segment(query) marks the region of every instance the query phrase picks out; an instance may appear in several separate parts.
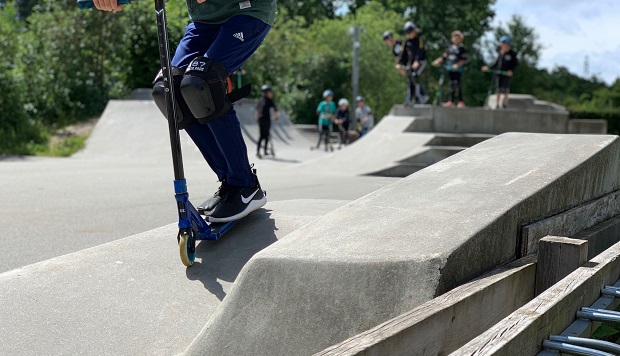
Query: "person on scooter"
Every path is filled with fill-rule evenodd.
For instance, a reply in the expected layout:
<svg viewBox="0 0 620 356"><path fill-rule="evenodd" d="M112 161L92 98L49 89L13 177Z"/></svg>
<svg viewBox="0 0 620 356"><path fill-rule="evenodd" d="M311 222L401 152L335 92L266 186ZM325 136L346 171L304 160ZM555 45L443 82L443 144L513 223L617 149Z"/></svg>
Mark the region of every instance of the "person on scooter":
<svg viewBox="0 0 620 356"><path fill-rule="evenodd" d="M497 101L496 109L504 108L503 109L507 108L510 90L510 84L513 73L519 63L518 61L516 52L511 48L512 39L506 35L500 38L499 43L499 53L494 63L489 66L484 66L480 69L484 72L491 70L498 70L498 75L496 76L497 96Z"/></svg>
<svg viewBox="0 0 620 356"><path fill-rule="evenodd" d="M461 77L464 65L467 63L468 59L467 51L462 44L464 37L463 32L456 30L451 33L451 44L444 52L441 57L437 58L432 64L436 67L445 61L445 67L448 72L451 87L450 100L442 105L446 107L453 107L457 98L458 100L457 108L463 107L466 105L463 101L461 81Z"/></svg>
<svg viewBox="0 0 620 356"><path fill-rule="evenodd" d="M264 150L264 155L268 156L268 147L271 123L271 109L275 110L274 111L273 119L277 121L278 119L278 110L273 100L273 93L272 88L268 85L264 85L260 88L263 94L256 107L256 118L259 125L260 133L260 137L257 144L257 149L256 156L261 160L260 150L262 142L265 141Z"/></svg>
<svg viewBox="0 0 620 356"><path fill-rule="evenodd" d="M239 68L259 47L274 24L277 0L252 1L202 0L188 0L189 23L172 59L173 84L177 90L176 101L179 130L184 128L222 184L213 196L197 208L212 222L227 222L242 218L266 204L266 198L257 177L253 172L249 161L239 122L232 104L233 100L227 93L226 78ZM160 109L165 107L163 77L160 71L154 82L153 96ZM123 6L117 4L117 0L94 0L94 5L99 10L117 12L122 10Z"/></svg>
<svg viewBox="0 0 620 356"><path fill-rule="evenodd" d="M423 41L421 37L422 32L412 21L407 21L403 26L406 37L405 47L401 53L397 69L409 76L408 80L409 84L407 101L406 105L411 105L410 100L415 100L416 103L423 104L427 102L429 98L424 92L421 82L421 75L426 66L426 53Z"/></svg>

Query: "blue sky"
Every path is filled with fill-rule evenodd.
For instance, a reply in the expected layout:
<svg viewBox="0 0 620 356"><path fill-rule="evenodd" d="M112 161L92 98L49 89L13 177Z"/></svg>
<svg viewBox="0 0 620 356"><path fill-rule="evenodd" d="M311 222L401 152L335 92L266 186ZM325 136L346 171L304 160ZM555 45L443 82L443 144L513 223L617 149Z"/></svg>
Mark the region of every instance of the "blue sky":
<svg viewBox="0 0 620 356"><path fill-rule="evenodd" d="M585 56L589 56L589 75L595 74L609 84L613 83L620 75L620 0L497 0L493 7L496 13L494 25L501 23L506 24L514 13L523 17L527 25L534 28L539 36L539 41L544 47L539 63L540 67L551 69L558 65L564 66L577 75L584 76L584 64Z"/></svg>

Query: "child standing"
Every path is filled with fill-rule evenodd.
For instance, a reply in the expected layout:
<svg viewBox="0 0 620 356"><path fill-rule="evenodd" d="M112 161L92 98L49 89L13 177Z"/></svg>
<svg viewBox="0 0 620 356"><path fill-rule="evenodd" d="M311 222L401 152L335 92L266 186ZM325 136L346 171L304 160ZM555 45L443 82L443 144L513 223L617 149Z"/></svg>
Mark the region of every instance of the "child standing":
<svg viewBox="0 0 620 356"><path fill-rule="evenodd" d="M392 32L388 31L385 31L382 36L385 44L390 47L391 47L395 60L396 64L398 64L399 58L403 50L403 47L404 41L397 39L393 36Z"/></svg>
<svg viewBox="0 0 620 356"><path fill-rule="evenodd" d="M261 88L263 95L259 101L256 108L256 118L259 124L260 133L260 137L257 144L257 150L256 154L259 159L263 158L260 154L261 143L265 141L264 150L264 155L268 156L268 145L270 133L271 119L271 109L274 109L274 121L278 120L278 110L273 100L273 92L271 87L267 85L263 85Z"/></svg>
<svg viewBox="0 0 620 356"><path fill-rule="evenodd" d="M343 145L347 145L350 143L348 135L348 132L350 124L349 103L346 98L341 98L338 103L338 109L336 113L336 117L335 122L338 126L340 136L340 140L338 148L339 150Z"/></svg>
<svg viewBox="0 0 620 356"><path fill-rule="evenodd" d="M490 66L483 66L481 71L485 72L489 70L496 69L498 72L496 84L497 86L497 104L496 108L507 108L509 98L508 98L510 91L510 82L514 71L518 65L518 61L516 53L511 48L511 38L508 36L502 36L499 41L500 50L499 54L494 63ZM503 101L502 98L502 93L503 95Z"/></svg>
<svg viewBox="0 0 620 356"><path fill-rule="evenodd" d="M336 106L333 100L334 94L332 90L327 89L323 92L323 96L324 100L320 102L318 106L316 111L318 116L318 125L319 139L316 146L316 150L320 148L321 141L324 136L325 147L325 151L332 150L333 152L333 148L330 143L332 128L332 124L334 120L336 111Z"/></svg>
<svg viewBox="0 0 620 356"><path fill-rule="evenodd" d="M450 100L442 105L448 107L454 106L454 102L458 97L458 107L464 107L465 105L462 98L461 75L462 76L463 67L466 63L468 58L467 53L462 44L464 37L463 32L456 30L451 33L451 44L442 55L442 56L433 61L433 66L437 67L443 62L445 61L445 67L448 72L451 87Z"/></svg>
<svg viewBox="0 0 620 356"><path fill-rule="evenodd" d="M414 97L416 103L423 104L427 102L429 97L425 95L421 83L421 75L425 68L426 64L426 53L421 35L421 30L416 27L413 22L407 21L403 27L406 37L405 47L401 53L397 69L404 71L407 76L408 88L407 105L411 104L412 97Z"/></svg>
<svg viewBox="0 0 620 356"><path fill-rule="evenodd" d="M358 129L360 133L360 137L363 137L367 132L373 128L374 124L374 116L370 107L365 103L365 99L361 96L357 96L356 101L355 118L358 124Z"/></svg>
<svg viewBox="0 0 620 356"><path fill-rule="evenodd" d="M258 48L274 24L276 8L276 0L233 2L225 0L187 0L190 21L171 61L174 86L178 89L176 119L180 130L184 128L222 184L218 191L198 208L212 222L226 222L239 219L265 205L266 199L259 182L248 161L247 150L231 99L226 93L226 78L241 66ZM162 71L155 79L153 97L160 108L166 108ZM122 10L123 6L117 4L117 0L94 0L94 5L99 10L117 12Z"/></svg>

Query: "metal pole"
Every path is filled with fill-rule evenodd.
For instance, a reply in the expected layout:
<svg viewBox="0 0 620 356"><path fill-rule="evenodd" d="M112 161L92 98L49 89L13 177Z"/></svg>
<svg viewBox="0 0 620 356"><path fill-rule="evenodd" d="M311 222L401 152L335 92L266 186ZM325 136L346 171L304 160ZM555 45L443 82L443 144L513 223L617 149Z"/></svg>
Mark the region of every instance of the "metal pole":
<svg viewBox="0 0 620 356"><path fill-rule="evenodd" d="M169 47L165 4L164 0L155 0L155 6L157 21L157 29L159 48L160 63L164 80L164 84L166 93L167 115L169 127L169 132L172 150L172 155L175 180L179 180L184 179L184 172L180 139L180 135L176 118L176 113L178 109L176 106L175 93L173 85L173 79L172 70L170 62Z"/></svg>
<svg viewBox="0 0 620 356"><path fill-rule="evenodd" d="M552 350L556 350L562 352L568 353L572 355L597 356L613 356L614 354L609 353L592 349L586 347L574 345L571 344L552 341L545 340L543 343L543 347Z"/></svg>
<svg viewBox="0 0 620 356"><path fill-rule="evenodd" d="M607 352L615 354L620 354L620 345L605 341L585 338L569 336L555 335L551 335L549 338L550 341L573 344L573 345L586 347L594 349L600 351Z"/></svg>
<svg viewBox="0 0 620 356"><path fill-rule="evenodd" d="M352 97L351 106L354 113L356 106L356 98L359 94L359 59L360 41L359 37L360 29L357 25L352 28L353 36L353 53L352 76ZM354 122L354 125L358 124Z"/></svg>

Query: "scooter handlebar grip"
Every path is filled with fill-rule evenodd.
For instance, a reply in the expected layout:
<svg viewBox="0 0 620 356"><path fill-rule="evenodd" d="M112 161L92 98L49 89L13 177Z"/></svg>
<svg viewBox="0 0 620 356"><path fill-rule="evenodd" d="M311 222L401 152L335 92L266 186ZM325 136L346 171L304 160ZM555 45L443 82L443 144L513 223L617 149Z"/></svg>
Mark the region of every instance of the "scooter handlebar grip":
<svg viewBox="0 0 620 356"><path fill-rule="evenodd" d="M91 0L78 0L77 3L78 8L81 9L89 9L94 8L94 2ZM130 0L117 0L119 5L126 5L130 3Z"/></svg>

